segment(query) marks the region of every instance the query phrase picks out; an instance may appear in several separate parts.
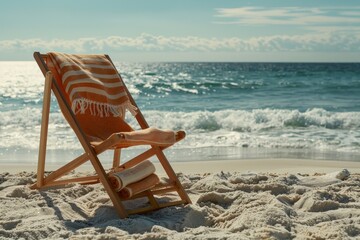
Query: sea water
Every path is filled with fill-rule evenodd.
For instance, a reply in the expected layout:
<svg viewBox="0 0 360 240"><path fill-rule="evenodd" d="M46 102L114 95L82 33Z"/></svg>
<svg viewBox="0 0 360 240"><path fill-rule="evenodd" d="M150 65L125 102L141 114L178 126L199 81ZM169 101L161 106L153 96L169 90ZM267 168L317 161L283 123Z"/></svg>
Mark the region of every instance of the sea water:
<svg viewBox="0 0 360 240"><path fill-rule="evenodd" d="M139 107L150 125L166 129L184 129L187 133L186 139L178 143L166 152L173 161L211 160L220 159L279 158L298 158L360 161L360 63L126 63L116 62L116 66ZM17 162L36 162L39 143L44 78L35 62L0 62L0 163ZM82 152L80 144L64 119L53 96L50 117L47 150L47 155L52 163L61 163ZM139 147L134 150L126 150L123 157L130 157L143 149ZM129 112L126 118L135 129L139 126Z"/></svg>

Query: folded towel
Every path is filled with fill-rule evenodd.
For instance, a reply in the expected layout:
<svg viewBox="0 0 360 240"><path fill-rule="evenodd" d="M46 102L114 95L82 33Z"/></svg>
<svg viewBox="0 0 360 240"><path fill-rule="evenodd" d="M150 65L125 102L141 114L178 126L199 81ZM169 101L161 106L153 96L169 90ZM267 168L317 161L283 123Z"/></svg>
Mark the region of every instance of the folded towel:
<svg viewBox="0 0 360 240"><path fill-rule="evenodd" d="M119 196L125 199L128 199L135 195L139 193L150 189L160 182L160 181L159 177L155 174L152 174L147 177L139 181L128 185L119 191Z"/></svg>
<svg viewBox="0 0 360 240"><path fill-rule="evenodd" d="M130 102L128 97L122 80L117 71L109 60L105 55L75 55L52 52L48 54L50 58L48 65L66 93L73 111L76 114L80 113L83 114L88 113L95 116L104 117L112 116L124 118L126 108L135 115L137 110Z"/></svg>
<svg viewBox="0 0 360 240"><path fill-rule="evenodd" d="M112 186L116 191L119 191L129 184L136 182L143 179L147 177L155 172L155 166L151 162L147 160L138 164L131 168L126 169L120 172L112 173L110 174L109 179Z"/></svg>

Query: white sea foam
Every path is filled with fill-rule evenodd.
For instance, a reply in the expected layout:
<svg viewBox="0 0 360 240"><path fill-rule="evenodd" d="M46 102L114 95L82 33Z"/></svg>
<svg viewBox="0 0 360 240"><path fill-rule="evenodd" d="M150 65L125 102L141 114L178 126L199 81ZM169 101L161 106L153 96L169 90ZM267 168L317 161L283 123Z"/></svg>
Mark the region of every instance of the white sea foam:
<svg viewBox="0 0 360 240"><path fill-rule="evenodd" d="M295 110L278 110L265 109L252 111L238 110L228 110L212 112L205 111L185 112L145 111L144 114L149 124L166 129L184 129L187 133L187 140L177 145L178 148L210 147L221 146L227 147L232 146L260 148L304 148L327 149L343 151L359 152L360 132L360 113L331 113L321 109L314 109L303 112ZM41 108L29 108L3 112L0 116L2 139L0 143L0 148L14 148L37 149L41 118ZM76 139L59 111L54 111L51 115L49 129L49 149L77 149L79 145L74 145ZM135 120L128 113L128 120L132 126L137 126Z"/></svg>

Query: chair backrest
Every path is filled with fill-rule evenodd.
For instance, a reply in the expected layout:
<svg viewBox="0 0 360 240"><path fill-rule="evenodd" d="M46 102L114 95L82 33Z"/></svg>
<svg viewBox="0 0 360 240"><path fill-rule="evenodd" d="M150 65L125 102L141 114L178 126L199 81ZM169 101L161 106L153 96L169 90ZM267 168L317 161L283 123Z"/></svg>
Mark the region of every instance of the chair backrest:
<svg viewBox="0 0 360 240"><path fill-rule="evenodd" d="M124 131L132 131L132 129L124 120L126 109L136 115L136 107L130 102L127 88L113 64L105 55L80 55L57 53L48 53L46 63L49 69L53 74L55 79L59 86L61 91L85 134L92 140L103 140L110 136L112 133Z"/></svg>

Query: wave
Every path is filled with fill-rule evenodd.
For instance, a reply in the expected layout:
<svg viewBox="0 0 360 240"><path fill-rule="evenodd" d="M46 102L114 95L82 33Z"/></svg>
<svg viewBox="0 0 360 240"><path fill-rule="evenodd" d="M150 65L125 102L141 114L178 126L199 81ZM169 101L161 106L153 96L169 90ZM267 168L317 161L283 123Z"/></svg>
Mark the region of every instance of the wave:
<svg viewBox="0 0 360 240"><path fill-rule="evenodd" d="M298 110L280 109L229 110L213 111L176 112L166 111L143 111L144 115L150 125L165 129L184 129L187 133L186 140L176 145L175 148L227 147L258 148L314 149L328 149L347 152L360 152L359 148L360 136L360 112L330 112L323 109L315 108L302 112ZM3 111L0 116L0 127L2 138L0 149L38 149L41 119L41 109L29 107L21 110ZM48 149L77 149L81 148L73 132L65 121L61 113L55 109L50 116ZM135 129L138 125L135 119L128 113L127 120Z"/></svg>
<svg viewBox="0 0 360 240"><path fill-rule="evenodd" d="M330 112L323 109L314 108L301 113L299 110L273 109L239 110L225 110L212 112L208 111L182 112L171 112L151 111L143 112L149 122L159 124L164 128L170 128L173 126L183 129L208 131L224 130L242 132L248 132L265 131L271 129L296 128L310 128L317 127L317 128L346 130L355 129L359 130L360 126L360 112Z"/></svg>
<svg viewBox="0 0 360 240"><path fill-rule="evenodd" d="M149 111L144 113L149 123L154 124L162 128L168 128L185 129L188 134L188 142L180 143L180 147L190 148L209 147L222 147L258 148L277 149L281 148L292 149L316 149L322 151L332 151L360 153L359 147L360 137L360 112L331 112L321 109L316 108L302 112L298 110L274 109L238 110L226 110L211 112L207 111L185 112L171 112Z"/></svg>
<svg viewBox="0 0 360 240"><path fill-rule="evenodd" d="M270 109L259 109L250 111L242 110L227 110L211 112L207 111L185 112L153 111L144 111L143 113L149 124L164 129L184 129L188 136L182 141L173 146L167 153L171 159L178 161L189 161L193 159L210 159L237 158L241 156L245 158L251 158L251 156L266 157L276 156L283 151L283 157L289 157L292 152L297 153L295 157L320 158L328 159L334 157L343 160L348 158L358 160L360 155L360 112L335 113L320 109L310 109L304 112L296 110ZM19 161L36 161L40 135L41 109L27 109L3 112L0 115L0 131L2 139L0 143L0 162L15 158ZM81 145L59 111L54 111L50 116L48 143L47 147L49 156L54 162L65 161L58 158L59 154L67 160L81 153ZM123 156L127 159L134 156L139 149L124 150ZM137 126L135 120L128 114L128 120L132 126ZM110 154L103 157L110 159Z"/></svg>

